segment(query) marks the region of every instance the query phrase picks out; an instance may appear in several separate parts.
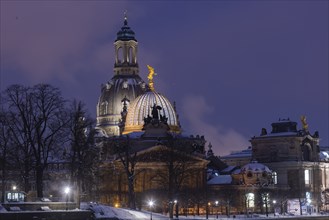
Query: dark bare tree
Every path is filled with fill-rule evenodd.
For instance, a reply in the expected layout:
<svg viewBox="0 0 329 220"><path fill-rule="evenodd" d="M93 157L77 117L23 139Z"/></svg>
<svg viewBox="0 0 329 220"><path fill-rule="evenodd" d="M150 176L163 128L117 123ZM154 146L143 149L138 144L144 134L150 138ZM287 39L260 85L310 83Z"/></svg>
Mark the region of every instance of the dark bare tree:
<svg viewBox="0 0 329 220"><path fill-rule="evenodd" d="M32 87L26 87L19 85L10 86L5 92L5 99L12 122L10 128L17 145L23 153L22 161L27 164L26 168L27 172L26 175L29 176L30 164L33 160L33 168L35 172L37 195L39 198L43 197L43 183L44 173L51 155L55 154L56 150L60 147L65 140L65 128L68 123L67 111L65 108L65 101L61 95L59 89L46 84L39 84ZM31 154L33 158L30 157Z"/></svg>
<svg viewBox="0 0 329 220"><path fill-rule="evenodd" d="M115 137L111 140L107 142L107 146L110 150L110 154L115 155L118 160L120 160L123 166L126 175L128 186L128 204L129 208L134 210L136 209L135 192L134 188L135 176L136 175L135 171L135 167L138 161L137 160L137 152L133 150L134 141L128 136L127 136L123 138L117 138Z"/></svg>
<svg viewBox="0 0 329 220"><path fill-rule="evenodd" d="M31 130L31 125L28 124L32 119L29 113L32 107L29 103L31 102L31 98L28 94L28 88L18 85L13 85L8 88L4 93L2 107L6 113L5 122L8 127L12 145L9 147L16 152L16 156L12 158L18 169L23 183L23 189L27 194L31 187L30 181L31 177L32 165L32 150L30 142L28 135L28 131Z"/></svg>
<svg viewBox="0 0 329 220"><path fill-rule="evenodd" d="M89 115L83 103L75 100L72 103L70 111L70 132L69 139L70 147L69 152L66 156L70 162L71 178L71 184L75 185L76 191L76 201L79 206L80 200L81 194L91 194L95 181L97 169L99 161L98 150L94 142L94 137L95 133L94 126L94 121Z"/></svg>
<svg viewBox="0 0 329 220"><path fill-rule="evenodd" d="M8 170L13 167L13 159L11 156L13 155L13 151L11 147L11 135L10 130L8 124L8 118L6 113L4 109L0 109L0 160L1 180L1 193L2 197L1 198L1 202L5 202L5 191L7 187L8 174Z"/></svg>

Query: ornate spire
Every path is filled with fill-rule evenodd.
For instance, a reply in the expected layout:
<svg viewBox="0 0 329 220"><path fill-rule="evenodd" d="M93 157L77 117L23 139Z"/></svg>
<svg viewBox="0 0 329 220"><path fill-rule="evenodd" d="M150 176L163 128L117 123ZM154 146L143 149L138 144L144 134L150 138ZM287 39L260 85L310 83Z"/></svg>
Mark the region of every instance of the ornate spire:
<svg viewBox="0 0 329 220"><path fill-rule="evenodd" d="M154 91L154 87L153 76L156 75L158 75L154 72L154 68L148 65L147 66L147 67L149 71L148 77L147 77L149 81L149 87L151 91Z"/></svg>

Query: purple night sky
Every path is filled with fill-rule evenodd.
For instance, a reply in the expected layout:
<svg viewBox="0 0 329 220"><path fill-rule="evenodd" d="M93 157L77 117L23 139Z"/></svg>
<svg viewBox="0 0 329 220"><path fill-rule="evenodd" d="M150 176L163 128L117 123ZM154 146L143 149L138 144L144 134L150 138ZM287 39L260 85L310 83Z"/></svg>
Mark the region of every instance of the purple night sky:
<svg viewBox="0 0 329 220"><path fill-rule="evenodd" d="M117 32L123 24L123 11L128 10L128 24L135 32L139 44L138 59L142 79L147 80L147 64L153 66L158 74L155 78L155 89L176 103L182 126L186 134L202 134L213 145L213 149L217 155L225 155L232 151L245 149L249 145L249 139L255 135L259 135L262 127L269 131L272 123L281 118L288 118L299 123L297 128L301 129L300 116L306 114L311 134L318 129L321 139L320 146L328 146L329 127L328 90L328 1L300 1L134 1L1 1L1 92L10 84L33 85L39 83L49 83L61 89L65 98L69 99L76 98L86 103L89 111L96 118L96 105L100 92L100 85L107 82L113 76L114 54L113 44Z"/></svg>

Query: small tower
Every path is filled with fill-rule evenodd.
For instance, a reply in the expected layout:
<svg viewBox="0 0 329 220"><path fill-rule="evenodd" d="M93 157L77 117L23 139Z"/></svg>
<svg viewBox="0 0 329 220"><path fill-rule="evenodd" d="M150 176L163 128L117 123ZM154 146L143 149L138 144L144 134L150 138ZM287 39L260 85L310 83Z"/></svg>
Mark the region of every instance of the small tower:
<svg viewBox="0 0 329 220"><path fill-rule="evenodd" d="M115 56L114 73L117 75L131 75L138 74L139 70L138 68L137 57L137 46L138 44L136 39L135 38L135 34L133 30L128 26L127 15L125 14L124 20L124 24L118 32L117 37L114 44L115 48Z"/></svg>

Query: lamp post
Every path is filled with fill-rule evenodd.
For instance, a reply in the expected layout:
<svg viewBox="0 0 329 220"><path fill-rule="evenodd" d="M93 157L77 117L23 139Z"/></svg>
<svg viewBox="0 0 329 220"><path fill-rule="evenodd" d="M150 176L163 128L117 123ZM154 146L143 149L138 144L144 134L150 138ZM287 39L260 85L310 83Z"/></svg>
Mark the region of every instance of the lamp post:
<svg viewBox="0 0 329 220"><path fill-rule="evenodd" d="M275 209L276 200L273 200L273 208L274 216L276 216Z"/></svg>
<svg viewBox="0 0 329 220"><path fill-rule="evenodd" d="M66 196L66 210L68 210L68 203L70 188L69 187L65 187L64 192Z"/></svg>
<svg viewBox="0 0 329 220"><path fill-rule="evenodd" d="M174 200L175 207L176 217L178 220L178 201L176 200Z"/></svg>
<svg viewBox="0 0 329 220"><path fill-rule="evenodd" d="M148 204L150 208L150 220L152 220L152 208L154 204L154 203L151 199L148 203Z"/></svg>
<svg viewBox="0 0 329 220"><path fill-rule="evenodd" d="M210 202L207 202L206 207L206 218L207 220L209 216L209 212Z"/></svg>
<svg viewBox="0 0 329 220"><path fill-rule="evenodd" d="M215 200L216 210L216 219L218 219L218 203L220 202L216 201Z"/></svg>

